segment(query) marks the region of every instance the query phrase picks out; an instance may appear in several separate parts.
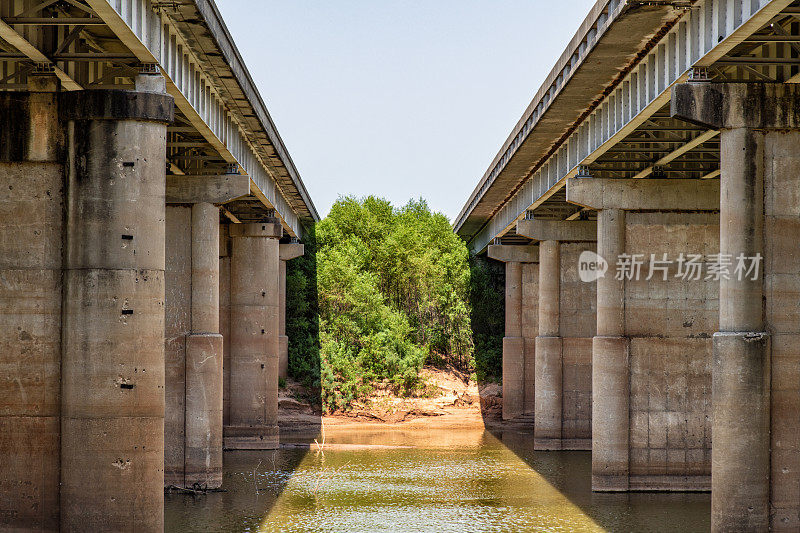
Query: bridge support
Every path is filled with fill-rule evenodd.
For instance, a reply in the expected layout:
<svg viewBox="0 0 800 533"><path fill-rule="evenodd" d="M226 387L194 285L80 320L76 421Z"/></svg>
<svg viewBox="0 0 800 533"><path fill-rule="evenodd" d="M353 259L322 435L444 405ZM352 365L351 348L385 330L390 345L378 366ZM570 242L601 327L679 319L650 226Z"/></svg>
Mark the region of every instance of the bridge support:
<svg viewBox="0 0 800 533"><path fill-rule="evenodd" d="M57 95L58 83L50 76L34 75L30 93L5 93L0 101L1 115L8 121L0 130L0 174L8 187L0 216L14 238L0 242L0 301L0 318L14 338L3 337L4 362L15 380L0 381L0 396L6 399L0 425L0 457L12 460L0 470L0 507L14 513L0 513L0 529L45 530L163 530L164 318L164 190L167 123L173 119L173 103L160 76L138 76L135 91L78 91Z"/></svg>
<svg viewBox="0 0 800 533"><path fill-rule="evenodd" d="M535 340L538 330L538 246L491 245L488 249L488 257L506 263L505 310L505 336L503 340L503 420L509 420L527 414L533 414L535 410Z"/></svg>
<svg viewBox="0 0 800 533"><path fill-rule="evenodd" d="M220 239L219 208L215 205L249 193L249 177L236 175L218 176L168 176L166 186L167 213L166 302L166 328L165 344L166 366L165 461L165 485L220 487L222 482L223 337L220 333L219 277L219 253Z"/></svg>
<svg viewBox="0 0 800 533"><path fill-rule="evenodd" d="M713 391L712 531L796 531L800 526L800 452L797 446L800 429L796 414L800 408L800 384L796 379L800 356L800 324L797 313L800 290L800 266L797 260L797 236L800 232L800 102L800 87L792 84L721 84L694 83L677 86L672 95L672 115L721 130L720 252L734 258L763 256L763 274L720 279L719 331L714 336Z"/></svg>
<svg viewBox="0 0 800 533"><path fill-rule="evenodd" d="M578 278L577 269L580 253L586 250L594 251L596 238L596 221L558 221L524 220L517 223L517 234L540 241L539 286L539 333L535 341L535 449L544 450L578 449L591 450L591 345L595 330L596 282L583 282Z"/></svg>
<svg viewBox="0 0 800 533"><path fill-rule="evenodd" d="M166 124L172 120L172 97L166 96L163 77L146 75L137 77L137 87L148 92L104 91L63 93L60 111L67 124L68 155L66 242L62 320L61 530L159 530L163 529L164 377L164 291Z"/></svg>
<svg viewBox="0 0 800 533"><path fill-rule="evenodd" d="M191 281L191 312L192 332L186 337L185 441L184 486L191 486L195 483L217 489L222 483L222 388L223 337L219 332L219 209L211 203L199 202L191 207L192 226L191 231L192 258Z"/></svg>
<svg viewBox="0 0 800 533"><path fill-rule="evenodd" d="M594 338L592 352L593 390L592 417L592 490L629 490L629 412L630 388L629 369L629 339L625 336L624 283L608 273L597 280L597 334ZM604 209L598 212L598 255L610 262L625 252L625 211L617 209Z"/></svg>
<svg viewBox="0 0 800 533"><path fill-rule="evenodd" d="M706 490L710 484L710 391L711 335L717 327L717 282L705 279L708 269L702 258L717 253L719 184L710 180L667 179L616 179L578 178L567 182L567 201L598 209L598 252L609 268L597 285L597 334L593 343L593 379L592 488L599 491L654 490ZM702 271L691 274L679 257L697 256Z"/></svg>
<svg viewBox="0 0 800 533"><path fill-rule="evenodd" d="M539 285L539 334L535 340L535 414L534 445L536 449L561 449L563 400L563 386L562 339L559 334L560 266L559 241L548 240L540 242Z"/></svg>
<svg viewBox="0 0 800 533"><path fill-rule="evenodd" d="M236 224L229 226L232 243L230 282L230 364L230 402L229 425L224 428L224 448L229 449L273 449L279 446L279 431L277 423L279 326L279 240L282 235L282 227L276 219L258 223Z"/></svg>
<svg viewBox="0 0 800 533"><path fill-rule="evenodd" d="M288 377L288 337L286 334L286 285L287 261L300 257L304 254L304 245L297 243L280 244L280 275L279 302L279 377L285 379Z"/></svg>
<svg viewBox="0 0 800 533"><path fill-rule="evenodd" d="M4 399L0 419L0 509L14 511L0 514L0 530L59 530L61 329L62 294L61 289L63 238L65 209L63 154L64 133L59 121L57 98L58 82L55 77L37 75L29 77L30 92L0 92L0 172L3 194L0 200L0 217L4 237L0 240L0 396Z"/></svg>

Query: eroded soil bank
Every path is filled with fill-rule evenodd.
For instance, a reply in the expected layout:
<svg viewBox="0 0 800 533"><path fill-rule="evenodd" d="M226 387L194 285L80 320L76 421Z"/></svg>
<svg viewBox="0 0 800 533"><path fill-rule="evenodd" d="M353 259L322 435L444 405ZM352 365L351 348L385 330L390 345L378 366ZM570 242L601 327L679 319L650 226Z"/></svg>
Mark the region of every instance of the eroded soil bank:
<svg viewBox="0 0 800 533"><path fill-rule="evenodd" d="M291 379L279 392L279 421L283 443L292 438L301 439L316 438L321 434L323 426L328 433L335 428L337 432L351 428L394 428L420 429L427 428L500 429L504 427L501 417L502 405L502 386L496 382L479 383L454 369L426 368L421 372L427 386L421 393L413 397L405 397L394 394L390 387L380 387L367 399L354 403L349 411L322 415L320 408L311 401L312 392Z"/></svg>

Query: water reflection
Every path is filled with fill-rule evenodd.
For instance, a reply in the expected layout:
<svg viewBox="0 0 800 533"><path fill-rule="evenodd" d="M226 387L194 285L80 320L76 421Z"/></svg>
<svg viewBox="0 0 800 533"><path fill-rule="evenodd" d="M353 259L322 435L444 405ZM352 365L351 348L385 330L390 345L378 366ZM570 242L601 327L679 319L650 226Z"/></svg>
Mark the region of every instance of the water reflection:
<svg viewBox="0 0 800 533"><path fill-rule="evenodd" d="M452 430L418 429L407 431L385 427L328 432L324 454L312 448L286 447L276 452L228 452L225 456L225 486L229 492L196 497L170 496L166 500L167 531L336 531L434 531L438 532L493 531L708 531L709 499L708 494L593 494L589 489L590 452L533 452L530 435L509 432L495 435L481 429Z"/></svg>

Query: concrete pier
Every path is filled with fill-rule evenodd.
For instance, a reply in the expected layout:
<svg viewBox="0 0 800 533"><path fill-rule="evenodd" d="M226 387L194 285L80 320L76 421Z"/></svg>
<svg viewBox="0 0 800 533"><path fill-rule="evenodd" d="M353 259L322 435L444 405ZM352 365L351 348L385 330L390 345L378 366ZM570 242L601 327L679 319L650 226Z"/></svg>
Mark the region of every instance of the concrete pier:
<svg viewBox="0 0 800 533"><path fill-rule="evenodd" d="M0 515L0 529L23 529L57 531L59 527L60 439L61 320L62 300L61 287L64 220L65 213L64 132L58 116L57 79L53 76L36 75L29 78L30 92L0 92L0 116L4 117L0 131L0 181L4 186L0 199L0 218L5 226L0 243L0 396L3 400L0 414L0 509L13 511Z"/></svg>
<svg viewBox="0 0 800 533"><path fill-rule="evenodd" d="M297 243L280 244L280 265L279 312L279 378L287 379L288 375L289 360L288 359L288 347L289 339L286 333L286 281L287 261L303 256L304 252L304 245Z"/></svg>
<svg viewBox="0 0 800 533"><path fill-rule="evenodd" d="M224 393L222 330L230 327L229 292L220 303L220 290L229 279L228 246L219 251L220 216L234 224L270 217L290 238L299 240L320 217L218 12L212 5L182 4L179 19L164 17L134 2L57 2L0 2L0 71L0 370L0 531L164 531L164 484L216 486L221 482ZM275 243L271 300L277 303L277 247ZM267 407L266 387L246 390ZM273 426L276 400L262 417ZM277 312L273 327L264 328L277 340Z"/></svg>
<svg viewBox="0 0 800 533"><path fill-rule="evenodd" d="M721 130L720 253L729 254L736 265L738 257L763 257L762 271L720 280L719 330L714 336L713 387L714 423L714 443L712 467L712 531L796 531L800 526L798 515L800 492L800 462L797 444L800 427L795 418L800 405L800 385L795 378L800 360L800 322L797 317L800 272L796 237L800 232L800 201L797 192L800 187L800 88L792 84L723 84L693 83L677 86L672 95L672 115Z"/></svg>
<svg viewBox="0 0 800 533"><path fill-rule="evenodd" d="M533 414L535 409L535 339L538 333L538 246L490 245L488 252L489 257L506 263L505 308L505 335L503 339L503 419L508 420L527 414Z"/></svg>
<svg viewBox="0 0 800 533"><path fill-rule="evenodd" d="M550 240L540 242L539 285L539 334L535 340L535 447L539 449L561 449L562 429L563 392L562 340L559 335L560 265L559 242Z"/></svg>
<svg viewBox="0 0 800 533"><path fill-rule="evenodd" d="M593 343L593 428L592 439L594 491L657 490L707 490L710 484L711 430L710 426L711 336L717 327L717 281L705 278L708 265L703 261L717 252L719 226L718 207L719 183L712 180L671 179L614 179L580 178L567 181L567 201L598 209L598 254L607 262L608 270L597 282L597 334ZM680 263L680 256L697 256L703 275L688 275L686 263Z"/></svg>
<svg viewBox="0 0 800 533"><path fill-rule="evenodd" d="M630 394L629 361L629 341L625 334L624 295L624 281L616 279L609 274L597 280L597 334L593 342L592 367L593 371L592 390L597 391L593 398L592 421L592 490L628 490L629 462L629 400ZM605 209L598 212L598 255L613 264L614 259L625 252L625 212L619 209Z"/></svg>
<svg viewBox="0 0 800 533"><path fill-rule="evenodd" d="M160 76L141 75L136 79L139 92L113 91L72 92L61 95L60 112L67 125L68 160L65 264L63 277L62 342L60 529L66 531L106 531L163 530L164 377L165 161L166 126L172 119L173 103Z"/></svg>
<svg viewBox="0 0 800 533"><path fill-rule="evenodd" d="M219 235L219 209L208 202L198 202L191 207L192 229L191 235L192 253L191 295L192 333L186 338L186 399L184 485L191 486L196 483L211 488L216 488L222 485L222 374L223 337L219 333L219 264L218 257Z"/></svg>
<svg viewBox="0 0 800 533"><path fill-rule="evenodd" d="M279 325L279 271L280 267L279 242L282 232L281 224L273 219L264 222L229 225L232 242L230 281L230 408L228 424L224 429L224 448L229 449L273 449L279 445L279 430L277 425Z"/></svg>
<svg viewBox="0 0 800 533"><path fill-rule="evenodd" d="M165 486L192 487L195 483L203 487L218 488L222 482L223 337L220 332L220 265L219 256L220 236L219 209L214 203L224 203L249 193L249 177L236 175L215 176L168 176L166 186L167 216L166 328L165 345L166 363Z"/></svg>
<svg viewBox="0 0 800 533"><path fill-rule="evenodd" d="M578 275L578 263L582 252L595 250L597 224L593 221L551 221L534 219L517 222L517 234L540 241L539 286L539 334L536 338L535 413L534 445L536 449L545 450L578 449L585 450L591 449L591 372L592 340L595 330L596 282L582 282Z"/></svg>

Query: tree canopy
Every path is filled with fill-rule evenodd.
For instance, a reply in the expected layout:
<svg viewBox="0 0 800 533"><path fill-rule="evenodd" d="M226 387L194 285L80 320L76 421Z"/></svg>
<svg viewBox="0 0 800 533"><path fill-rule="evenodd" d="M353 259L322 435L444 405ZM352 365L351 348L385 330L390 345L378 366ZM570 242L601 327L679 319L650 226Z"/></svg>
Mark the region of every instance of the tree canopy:
<svg viewBox="0 0 800 533"><path fill-rule="evenodd" d="M386 200L369 196L364 198L342 197L333 206L328 216L316 225L313 237L306 240L307 256L290 270L287 288L290 295L287 325L292 343L290 350L291 371L296 376L318 380L324 407L328 410L346 409L352 401L370 393L377 383L387 383L403 394L420 388L419 372L425 363L440 365L448 364L467 371L475 370L475 363L472 319L476 316L470 304L470 296L482 300L491 299L491 294L471 286L472 273L468 250L443 214L432 212L424 200L414 200L397 209ZM477 340L492 351L491 341L485 340L495 328L491 327ZM491 357L478 370L485 375L493 373ZM478 272L481 283L489 283L489 272L484 268ZM318 327L318 347L314 345L314 327ZM309 293L316 282L315 298Z"/></svg>

